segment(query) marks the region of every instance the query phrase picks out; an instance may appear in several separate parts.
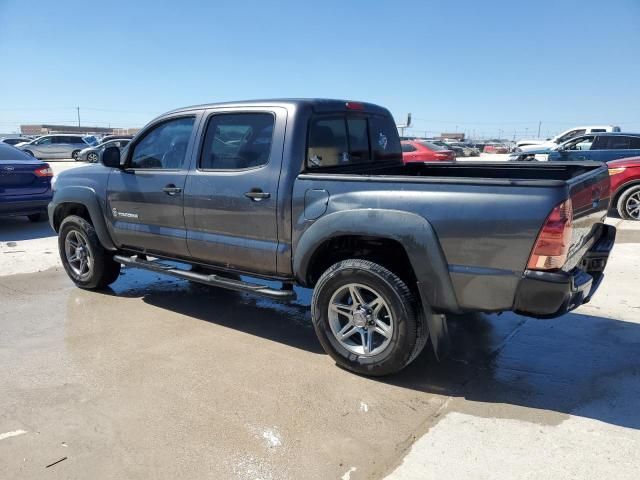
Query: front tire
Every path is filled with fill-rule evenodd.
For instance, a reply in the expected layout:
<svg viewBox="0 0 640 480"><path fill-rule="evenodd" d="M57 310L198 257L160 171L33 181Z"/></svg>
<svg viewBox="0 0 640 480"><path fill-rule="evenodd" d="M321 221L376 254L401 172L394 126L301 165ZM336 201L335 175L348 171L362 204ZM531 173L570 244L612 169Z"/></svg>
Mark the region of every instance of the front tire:
<svg viewBox="0 0 640 480"><path fill-rule="evenodd" d="M621 218L628 220L640 221L640 184L626 189L620 196L617 205L617 210Z"/></svg>
<svg viewBox="0 0 640 480"><path fill-rule="evenodd" d="M71 215L64 219L59 229L58 242L60 257L64 268L70 278L78 287L86 289L99 289L107 286L114 282L119 276L121 265L113 260L113 255L103 248L92 224L79 216Z"/></svg>
<svg viewBox="0 0 640 480"><path fill-rule="evenodd" d="M341 367L360 374L375 376L388 375L399 371L413 361L424 347L426 333L418 304L404 281L388 269L370 261L358 259L350 259L336 263L321 276L313 292L312 305L312 319L316 333L324 349Z"/></svg>
<svg viewBox="0 0 640 480"><path fill-rule="evenodd" d="M91 163L97 163L98 161L98 157L97 153L91 152L87 155L87 161Z"/></svg>
<svg viewBox="0 0 640 480"><path fill-rule="evenodd" d="M78 150L76 150L72 152L72 159L75 161L79 161L79 157L80 151Z"/></svg>

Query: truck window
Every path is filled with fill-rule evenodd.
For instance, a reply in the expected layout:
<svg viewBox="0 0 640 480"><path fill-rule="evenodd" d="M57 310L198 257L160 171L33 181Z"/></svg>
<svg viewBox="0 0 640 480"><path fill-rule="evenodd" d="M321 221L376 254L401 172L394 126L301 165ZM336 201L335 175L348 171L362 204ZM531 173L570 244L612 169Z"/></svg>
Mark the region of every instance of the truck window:
<svg viewBox="0 0 640 480"><path fill-rule="evenodd" d="M586 130L584 129L577 129L568 132L557 140L557 143L562 143L568 140L577 136L585 134Z"/></svg>
<svg viewBox="0 0 640 480"><path fill-rule="evenodd" d="M389 161L402 162L402 154L400 142L395 123L391 117L374 115L369 118L369 128L371 139L373 162Z"/></svg>
<svg viewBox="0 0 640 480"><path fill-rule="evenodd" d="M312 120L309 133L307 159L309 169L310 168L333 166L349 162L345 116L343 115L327 117L317 117Z"/></svg>
<svg viewBox="0 0 640 480"><path fill-rule="evenodd" d="M307 156L307 168L331 167L339 165L349 165L389 160L402 161L402 151L396 127L392 119L388 117L373 115L368 116L339 114L339 115L318 116L312 119L309 129Z"/></svg>
<svg viewBox="0 0 640 480"><path fill-rule="evenodd" d="M233 114L214 114L208 122L199 167L204 170L213 169L233 170L260 167L268 163L270 155L274 123L274 116L269 113L235 113Z"/></svg>
<svg viewBox="0 0 640 480"><path fill-rule="evenodd" d="M164 122L154 127L144 135L142 139L136 144L131 155L129 167L140 169L148 168L153 169L180 169L183 165L189 140L193 129L194 117L181 117Z"/></svg>

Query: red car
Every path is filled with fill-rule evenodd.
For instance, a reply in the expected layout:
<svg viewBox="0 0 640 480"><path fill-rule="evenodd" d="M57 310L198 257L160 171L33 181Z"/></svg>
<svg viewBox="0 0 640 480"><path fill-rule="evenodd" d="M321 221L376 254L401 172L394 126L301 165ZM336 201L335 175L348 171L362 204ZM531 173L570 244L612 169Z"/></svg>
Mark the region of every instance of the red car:
<svg viewBox="0 0 640 480"><path fill-rule="evenodd" d="M612 195L611 206L616 208L621 218L631 220L640 220L640 157L633 157L624 159L614 160L607 163L609 168L610 182Z"/></svg>
<svg viewBox="0 0 640 480"><path fill-rule="evenodd" d="M502 154L509 153L509 149L507 146L499 144L489 144L484 146L483 152L486 153Z"/></svg>
<svg viewBox="0 0 640 480"><path fill-rule="evenodd" d="M415 162L424 162L455 161L456 157L453 151L439 146L426 141L418 140L413 140L409 141L402 141L401 143L403 155L403 160L405 164Z"/></svg>

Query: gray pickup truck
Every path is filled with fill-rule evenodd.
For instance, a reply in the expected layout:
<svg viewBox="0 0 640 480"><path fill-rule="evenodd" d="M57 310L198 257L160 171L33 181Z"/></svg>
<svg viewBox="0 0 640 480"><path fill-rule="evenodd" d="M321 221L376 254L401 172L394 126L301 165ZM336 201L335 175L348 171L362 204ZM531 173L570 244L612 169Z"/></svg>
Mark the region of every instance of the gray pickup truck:
<svg viewBox="0 0 640 480"><path fill-rule="evenodd" d="M448 345L446 313L515 311L531 317L556 317L588 301L598 286L615 237L615 229L604 223L610 196L607 168L599 163L580 162L544 164L472 163L403 165L400 141L392 116L385 108L363 102L300 99L212 104L179 109L158 117L145 127L121 153L116 147L104 151L101 163L68 170L58 177L49 211L50 222L59 235L59 252L66 272L79 288L100 289L116 281L122 265L142 268L209 285L266 296L283 301L295 299L294 284L313 289L311 318L322 346L340 366L362 374L382 375L400 371L420 353L429 338L438 357L445 353Z"/></svg>

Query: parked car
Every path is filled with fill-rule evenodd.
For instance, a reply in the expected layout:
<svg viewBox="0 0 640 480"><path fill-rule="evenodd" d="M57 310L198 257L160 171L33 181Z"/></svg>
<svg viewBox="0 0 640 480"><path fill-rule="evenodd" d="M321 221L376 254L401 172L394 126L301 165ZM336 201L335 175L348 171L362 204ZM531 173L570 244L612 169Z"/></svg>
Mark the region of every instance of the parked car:
<svg viewBox="0 0 640 480"><path fill-rule="evenodd" d="M0 143L0 215L17 216L27 216L31 222L39 221L46 218L47 206L52 198L51 180L53 176L53 172L49 165L8 144Z"/></svg>
<svg viewBox="0 0 640 480"><path fill-rule="evenodd" d="M620 132L620 127L611 125L598 125L594 126L576 127L563 132L552 138L544 140L537 139L521 140L516 143L516 147L520 148L524 151L532 150L540 148L553 148L575 137L587 134L596 133Z"/></svg>
<svg viewBox="0 0 640 480"><path fill-rule="evenodd" d="M111 135L107 135L101 138L100 143L104 143L111 140L131 140L133 137L133 135L122 135L115 134Z"/></svg>
<svg viewBox="0 0 640 480"><path fill-rule="evenodd" d="M472 144L470 143L462 143L461 141L460 146L464 151L464 156L468 157L472 157L479 156L481 152L481 151Z"/></svg>
<svg viewBox="0 0 640 480"><path fill-rule="evenodd" d="M17 136L8 136L0 138L0 143L3 143L14 146L21 143L26 143L30 141L30 139L28 138Z"/></svg>
<svg viewBox="0 0 640 480"><path fill-rule="evenodd" d="M455 161L456 157L455 153L453 151L427 141L415 140L411 141L401 141L402 155L404 163L419 162L446 161Z"/></svg>
<svg viewBox="0 0 640 480"><path fill-rule="evenodd" d="M99 161L100 156L104 149L110 147L124 148L131 141L128 139L116 139L100 143L95 146L86 148L80 151L79 155L77 156L76 161L87 161L91 163L95 163Z"/></svg>
<svg viewBox="0 0 640 480"><path fill-rule="evenodd" d="M640 155L640 134L634 133L598 133L576 137L550 149L543 149L528 151L517 149L510 155L509 160L523 161L532 160L565 161L586 161L591 160L605 162L612 160Z"/></svg>
<svg viewBox="0 0 640 480"><path fill-rule="evenodd" d="M88 147L96 145L97 141L93 136L69 134L53 134L40 137L26 144L18 144L18 148L35 157L41 159L72 159L76 160L81 150Z"/></svg>
<svg viewBox="0 0 640 480"><path fill-rule="evenodd" d="M621 218L629 220L640 221L640 156L609 161L608 164L612 195L611 207L616 208Z"/></svg>
<svg viewBox="0 0 640 480"><path fill-rule="evenodd" d="M515 311L533 317L556 317L590 300L600 282L615 236L615 227L604 223L609 204L609 175L605 164L557 164L411 163L404 166L397 126L388 110L368 103L308 99L211 104L175 110L159 117L143 128L126 149L111 147L104 150L102 162L61 172L49 210L51 225L58 234L62 265L73 282L83 289L99 289L116 281L122 264L209 285L256 294L285 302L296 297L295 284L314 289L311 304L313 326L323 347L339 365L361 374L380 375L395 373L416 358L429 338L437 356L445 355L447 343L446 313ZM282 288L269 285L261 279L282 283Z"/></svg>
<svg viewBox="0 0 640 480"><path fill-rule="evenodd" d="M500 154L504 154L509 153L510 149L508 146L503 144L492 143L490 144L486 144L484 147L483 152L485 153Z"/></svg>
<svg viewBox="0 0 640 480"><path fill-rule="evenodd" d="M429 142L433 144L454 152L457 158L458 157L462 157L464 156L464 152L463 148L455 145L452 145L441 140L428 140Z"/></svg>

